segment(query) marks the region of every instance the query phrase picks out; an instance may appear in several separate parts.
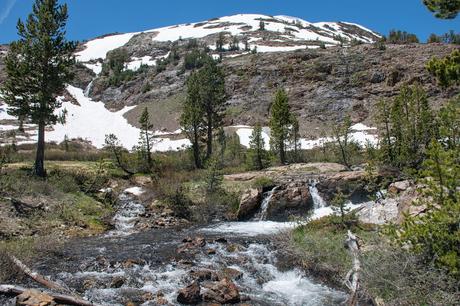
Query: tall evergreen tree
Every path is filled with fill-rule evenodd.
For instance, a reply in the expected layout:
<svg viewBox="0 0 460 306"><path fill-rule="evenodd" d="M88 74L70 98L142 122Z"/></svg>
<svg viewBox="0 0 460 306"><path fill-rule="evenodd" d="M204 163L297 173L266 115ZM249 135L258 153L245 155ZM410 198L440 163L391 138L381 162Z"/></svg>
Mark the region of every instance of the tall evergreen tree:
<svg viewBox="0 0 460 306"><path fill-rule="evenodd" d="M225 36L223 32L220 32L218 35L218 37L216 43L216 51L221 52L226 51L224 50Z"/></svg>
<svg viewBox="0 0 460 306"><path fill-rule="evenodd" d="M192 72L192 73L187 80L187 97L183 104L183 109L181 117L181 125L183 130L184 130L192 144L192 150L195 167L200 169L203 167L202 163L201 148L200 150L201 143L205 130L205 124L203 119L204 115L204 110L201 105L199 77L198 72Z"/></svg>
<svg viewBox="0 0 460 306"><path fill-rule="evenodd" d="M154 139L151 130L153 126L150 121L149 113L147 107L145 107L139 119L140 129L140 133L138 150L142 163L146 165L143 170L151 171L153 167L153 162L151 154Z"/></svg>
<svg viewBox="0 0 460 306"><path fill-rule="evenodd" d="M38 125L38 138L34 172L37 176L46 177L44 165L45 139L45 125L57 123L60 117L53 112L61 106L61 101L55 97L64 90L65 86L72 78L71 70L75 62L73 55L77 43L67 41L65 37L65 28L68 16L67 5L59 5L57 0L36 0L25 24L20 19L17 25L19 40L12 43L5 62L7 78L2 87L5 102L10 105L9 113L23 120L27 118L33 123Z"/></svg>
<svg viewBox="0 0 460 306"><path fill-rule="evenodd" d="M223 127L220 127L218 130L217 137L217 141L219 145L220 149L219 156L220 154L220 161L222 165L224 163L225 153L227 145L227 137L226 135Z"/></svg>
<svg viewBox="0 0 460 306"><path fill-rule="evenodd" d="M210 59L198 73L200 100L200 104L204 114L204 120L207 132L206 139L206 159L210 158L213 152L213 136L214 130L220 127L222 123L221 120L221 113L223 112L225 105L225 86L224 73L214 60Z"/></svg>
<svg viewBox="0 0 460 306"><path fill-rule="evenodd" d="M250 164L250 169L261 170L265 168L269 165L269 157L267 152L265 149L265 142L262 135L262 128L260 124L261 123L257 123L250 137L249 147L248 154L248 161Z"/></svg>
<svg viewBox="0 0 460 306"><path fill-rule="evenodd" d="M394 155L394 165L401 169L406 167L417 168L420 166L424 158L425 150L434 134L434 120L425 91L419 86L413 86L411 87L403 87L400 93L394 100L390 111L392 151Z"/></svg>
<svg viewBox="0 0 460 306"><path fill-rule="evenodd" d="M271 131L270 144L273 150L278 154L280 162L283 164L286 163L286 143L288 140L290 127L292 123L291 116L288 103L289 99L284 89L279 89L275 95L274 101L271 107L271 114L270 125Z"/></svg>

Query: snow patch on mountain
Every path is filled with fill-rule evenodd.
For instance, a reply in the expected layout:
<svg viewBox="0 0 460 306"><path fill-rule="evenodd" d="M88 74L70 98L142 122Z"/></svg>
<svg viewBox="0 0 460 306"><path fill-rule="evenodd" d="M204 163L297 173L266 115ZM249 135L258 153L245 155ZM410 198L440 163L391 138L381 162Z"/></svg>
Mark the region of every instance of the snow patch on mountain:
<svg viewBox="0 0 460 306"><path fill-rule="evenodd" d="M362 26L351 23L322 22L316 23L311 23L296 17L284 16L272 16L256 14L237 14L239 15L228 16L212 19L207 21L169 26L145 31L145 33L156 33L152 39L159 42L176 41L180 39L196 38L197 39L222 32L229 33L236 36L244 35L248 38L252 48L257 46L259 52L274 52L269 48L262 48L262 43L254 44L255 41L260 42L260 37L251 37L250 33L254 33L260 30L260 23L263 22L265 27L265 31L277 33L290 41L302 41L306 42L319 41L332 45L336 45L340 42L335 38L339 35L349 39L355 39L363 42L368 43L373 41L371 37L380 37L376 33ZM132 37L143 32L132 32L134 33L119 34L103 37L88 41L84 46L85 49L75 54L79 62L87 62L98 59L105 59L108 52L123 46L127 44ZM342 25L355 26L369 35L365 36L359 34L347 32ZM278 51L292 51L291 47Z"/></svg>

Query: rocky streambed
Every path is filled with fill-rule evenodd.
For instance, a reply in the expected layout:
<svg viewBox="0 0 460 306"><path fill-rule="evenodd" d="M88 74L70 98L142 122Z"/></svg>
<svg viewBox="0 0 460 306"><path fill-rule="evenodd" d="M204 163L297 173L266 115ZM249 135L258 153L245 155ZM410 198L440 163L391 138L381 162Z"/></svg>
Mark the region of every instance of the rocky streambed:
<svg viewBox="0 0 460 306"><path fill-rule="evenodd" d="M153 229L137 233L134 226L137 215L143 212L134 195L122 195L118 212L114 219L116 229L104 236L73 240L69 242L57 253L50 257L41 259L35 264L34 269L67 286L73 291L98 305L160 305L203 304L276 305L341 305L346 299L346 294L314 282L301 271L294 267L287 269L278 264L282 252L276 249L272 241L273 235L283 230L293 228L297 223L265 220L267 207L273 196L273 192L266 192L263 197L260 209L251 220L243 222L219 222L200 227ZM331 212L319 196L314 196L315 213L317 217Z"/></svg>

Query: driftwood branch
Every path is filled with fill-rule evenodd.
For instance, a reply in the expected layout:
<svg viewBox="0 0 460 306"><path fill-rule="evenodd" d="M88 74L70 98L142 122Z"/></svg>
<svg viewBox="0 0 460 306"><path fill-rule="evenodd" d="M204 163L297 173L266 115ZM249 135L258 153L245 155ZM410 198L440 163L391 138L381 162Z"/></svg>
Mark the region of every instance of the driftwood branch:
<svg viewBox="0 0 460 306"><path fill-rule="evenodd" d="M78 296L74 294L67 288L34 271L13 255L7 255L14 264L24 273L34 280L47 288L61 292L65 292L69 294L58 294L46 292L45 293L51 296L57 303L80 306L95 306L95 304L85 300ZM15 295L19 295L23 293L26 289L19 287L12 286L6 285L0 285L0 294Z"/></svg>
<svg viewBox="0 0 460 306"><path fill-rule="evenodd" d="M21 261L19 259L12 255L7 255L10 259L21 271L34 280L47 288L63 292L69 292L69 289L64 287L61 285L34 271L27 266Z"/></svg>
<svg viewBox="0 0 460 306"><path fill-rule="evenodd" d="M359 257L359 247L358 238L349 230L348 230L346 242L346 245L352 257L352 267L346 276L344 283L350 291L350 296L348 301L348 305L353 306L357 305L358 299L359 279L359 275L361 268Z"/></svg>
<svg viewBox="0 0 460 306"><path fill-rule="evenodd" d="M45 293L53 298L56 303L68 305L81 306L95 306L95 304L77 297L71 296L70 295L56 294L48 292L43 292ZM30 289L23 288L18 286L6 285L0 285L0 294L14 297L19 295Z"/></svg>

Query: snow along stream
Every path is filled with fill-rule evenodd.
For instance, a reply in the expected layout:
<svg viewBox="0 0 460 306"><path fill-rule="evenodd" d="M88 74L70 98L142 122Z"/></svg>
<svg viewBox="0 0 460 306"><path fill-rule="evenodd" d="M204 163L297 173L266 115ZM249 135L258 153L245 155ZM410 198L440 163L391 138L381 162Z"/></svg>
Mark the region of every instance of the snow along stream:
<svg viewBox="0 0 460 306"><path fill-rule="evenodd" d="M120 209L115 217L116 230L102 237L81 239L68 243L59 256L44 259L35 267L41 272L64 283L95 303L102 305L126 305L130 300L138 305L155 305L159 299L165 299L173 305L179 305L177 301L178 291L191 283L193 271L209 270L218 272L230 268L238 271L243 274L233 280L242 295L251 305L340 305L346 300L346 294L314 282L297 269L280 270L277 264L279 255L270 240L272 235L284 230L294 228L298 223L265 220L262 206L259 219L247 222L221 222L203 227L184 229L158 229L136 233L132 225L142 210L133 196L143 191L136 188L129 188L120 198ZM200 237L204 237L207 244L195 252L181 254L177 249L182 245L184 237ZM310 187L316 207L312 218L317 218L332 213L317 192L314 183ZM265 194L266 206L273 196L273 190Z"/></svg>

